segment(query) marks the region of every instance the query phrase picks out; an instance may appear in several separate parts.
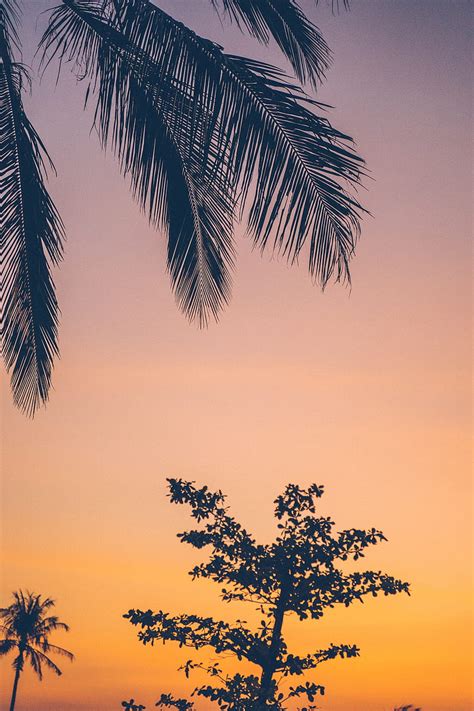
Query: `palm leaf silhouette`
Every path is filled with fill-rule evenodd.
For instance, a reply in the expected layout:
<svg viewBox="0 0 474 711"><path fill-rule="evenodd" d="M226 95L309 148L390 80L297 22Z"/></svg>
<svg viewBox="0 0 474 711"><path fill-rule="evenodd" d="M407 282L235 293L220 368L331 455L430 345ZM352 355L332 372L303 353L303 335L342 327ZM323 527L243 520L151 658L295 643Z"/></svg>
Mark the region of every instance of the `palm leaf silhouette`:
<svg viewBox="0 0 474 711"><path fill-rule="evenodd" d="M28 414L33 414L40 403L47 401L50 384L53 358L58 353L57 338L58 308L49 264L57 264L62 255L63 225L44 184L44 158L49 159L44 146L25 113L22 102L22 90L28 79L27 71L13 59L13 47L19 49L16 27L18 8L15 0L0 3L0 214L1 236L0 250L2 265L1 288L2 310L2 351L7 368L10 372L14 399L17 405Z"/></svg>
<svg viewBox="0 0 474 711"><path fill-rule="evenodd" d="M310 81L314 87L324 78L330 63L331 53L319 29L308 20L293 0L212 0L212 4L217 8L222 7L227 15L240 27L246 30L262 43L267 44L271 35L289 61L298 79L302 82Z"/></svg>
<svg viewBox="0 0 474 711"><path fill-rule="evenodd" d="M225 53L220 46L199 36L148 0L65 0L53 11L41 43L45 65L55 57L71 65L77 77L87 83L86 103L94 103L94 124L103 147L111 147L136 199L151 223L167 236L167 266L179 306L188 317L202 326L217 318L230 297L235 252L234 223L245 216L251 238L261 250L274 250L295 263L304 252L312 278L324 287L330 279L350 281L349 265L360 230L361 205L352 195L362 176L363 162L355 152L350 137L335 130L324 115L327 107L311 99L276 67ZM20 49L16 29L18 10L15 0L0 0L0 147L2 288L2 349L11 376L15 402L30 415L48 398L53 360L58 353L57 336L58 309L50 270L62 254L63 225L44 185L46 150L24 112L21 95L28 76L13 54ZM305 17L295 0L211 0L212 5L263 44L274 38L300 81L315 85L324 78L331 54L318 28Z"/></svg>
<svg viewBox="0 0 474 711"><path fill-rule="evenodd" d="M163 194L153 190L154 183L144 183L140 178L147 170L147 156L142 153L139 162L124 163L123 156L138 155L136 147L142 145L140 128L131 130L123 120L133 100L131 92L113 89L113 64L119 62L122 86L136 83L156 108L144 114L150 117L158 111L181 145L180 162L190 161L204 194L219 196L225 201L227 221L224 242L227 248L226 257L231 254L232 203L238 194L242 206L249 202L249 230L256 244L265 249L269 243L291 261L297 260L305 243L309 241L309 269L314 278L324 286L333 275L337 280L349 278L349 263L359 231L360 204L346 191L345 184L358 183L363 162L352 149L351 139L334 129L326 118L314 114L314 108L323 106L309 99L276 68L244 58L228 55L212 42L203 39L146 0L113 0L103 12L103 3L93 0L66 0L54 12L41 44L49 61L57 54L62 61L72 61L78 77L89 76L89 90L96 95L96 123L103 141L110 137L110 114L115 112L112 142L119 155L124 173L129 171L141 204L148 204L151 214L163 214ZM207 305L214 314L220 306L214 294L202 288L199 293L200 305L189 309L188 299L179 299L191 319ZM192 240L181 239L178 264L182 268L182 250L189 254ZM117 129L117 105L119 109L121 129ZM195 256L193 263L199 265L201 261ZM252 199L247 201L252 186Z"/></svg>
<svg viewBox="0 0 474 711"><path fill-rule="evenodd" d="M118 157L122 173L129 177L133 193L153 224L165 229L168 237L168 267L179 304L191 320L197 319L201 325L206 325L210 314L217 318L220 309L229 298L234 253L232 231L234 199L214 137L210 134L208 113L198 100L193 102L188 94L165 78L158 85L148 77L157 68L130 40L123 30L129 14L110 14L104 17L102 4L98 2L76 3L67 1L54 15L43 41L47 48L54 41L61 57L74 56L81 72L89 73L92 87L96 90L95 125L104 146L110 144ZM122 9L129 11L125 2Z"/></svg>

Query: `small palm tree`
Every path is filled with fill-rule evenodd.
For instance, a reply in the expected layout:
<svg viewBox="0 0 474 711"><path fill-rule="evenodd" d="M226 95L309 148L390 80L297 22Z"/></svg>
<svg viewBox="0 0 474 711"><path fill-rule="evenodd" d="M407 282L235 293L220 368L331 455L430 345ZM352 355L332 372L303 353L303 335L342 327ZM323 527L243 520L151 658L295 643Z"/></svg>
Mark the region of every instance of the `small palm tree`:
<svg viewBox="0 0 474 711"><path fill-rule="evenodd" d="M72 661L74 657L72 653L49 642L48 637L53 631L62 629L68 631L69 627L55 616L48 615L48 611L54 606L55 602L50 598L44 598L29 592L23 593L21 590L13 593L14 602L6 608L0 608L0 617L3 622L0 626L0 630L4 636L0 641L0 655L4 655L12 651L17 652L13 665L15 674L10 705L10 711L14 711L20 675L24 668L25 661L28 660L37 676L42 680L43 670L43 665L54 671L58 676L62 674L61 669L46 655L52 652L66 657Z"/></svg>

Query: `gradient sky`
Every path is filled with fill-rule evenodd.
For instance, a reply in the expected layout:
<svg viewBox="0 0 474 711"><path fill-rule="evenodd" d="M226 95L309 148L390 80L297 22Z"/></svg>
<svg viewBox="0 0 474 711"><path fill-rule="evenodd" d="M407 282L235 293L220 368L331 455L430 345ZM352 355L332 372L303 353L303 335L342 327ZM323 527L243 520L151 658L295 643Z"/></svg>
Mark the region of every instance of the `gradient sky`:
<svg viewBox="0 0 474 711"><path fill-rule="evenodd" d="M151 230L132 201L111 157L101 154L82 105L84 91L66 70L56 89L54 69L35 85L27 110L56 162L59 177L49 183L68 230L65 263L56 275L62 311L61 348L50 405L30 422L12 407L7 386L2 378L3 546L2 602L19 586L55 597L60 617L71 624L71 633L56 639L76 653L76 663L63 662L64 677L37 682L30 669L22 676L17 711L117 711L123 698L135 697L150 707L162 691L184 692L192 687L175 669L191 655L174 647L142 648L121 613L132 607L189 611L235 619L243 611L220 604L217 587L190 581L186 572L199 557L179 543L174 534L187 526L186 512L168 505L164 484L165 476L189 477L226 491L235 514L263 540L273 536L272 500L288 481L326 484L321 510L341 527L380 526L390 541L372 551L365 564L411 581L413 597L379 598L361 606L331 612L321 623L289 623L289 636L297 651L309 651L331 641L359 644L361 659L328 663L316 678L328 688L320 707L326 711L387 711L403 703L418 704L425 711L471 711L471 609L470 356L470 276L471 182L470 3L457 0L354 0L352 12L333 17L327 8L306 0L303 8L320 24L336 58L319 98L335 106L331 121L354 136L373 176L360 196L374 216L366 219L353 270L353 289L332 286L323 294L312 286L305 270L256 254L241 230L232 302L218 325L203 333L188 325L175 306L166 273L163 239ZM286 65L274 47L267 50L218 22L207 0L161 0L163 8L231 51ZM29 64L44 21L38 14L52 3L41 0L25 1L24 58ZM11 662L3 662L0 702L5 709L12 679Z"/></svg>

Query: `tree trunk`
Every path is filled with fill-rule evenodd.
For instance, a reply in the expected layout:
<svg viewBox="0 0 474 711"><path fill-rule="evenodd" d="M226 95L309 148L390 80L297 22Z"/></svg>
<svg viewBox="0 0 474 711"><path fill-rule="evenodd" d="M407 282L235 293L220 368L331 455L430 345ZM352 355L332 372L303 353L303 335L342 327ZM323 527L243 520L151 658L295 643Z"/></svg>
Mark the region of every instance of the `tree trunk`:
<svg viewBox="0 0 474 711"><path fill-rule="evenodd" d="M21 671L23 664L22 665L23 659L21 658L16 665L15 674L12 693L10 705L10 711L14 711L17 693L18 684Z"/></svg>
<svg viewBox="0 0 474 711"><path fill-rule="evenodd" d="M257 706L258 710L266 708L266 704L270 691L271 683L275 672L283 622L284 618L286 604L288 595L286 590L282 589L275 612L275 619L269 651L269 658L267 663L263 669L260 686L260 692Z"/></svg>

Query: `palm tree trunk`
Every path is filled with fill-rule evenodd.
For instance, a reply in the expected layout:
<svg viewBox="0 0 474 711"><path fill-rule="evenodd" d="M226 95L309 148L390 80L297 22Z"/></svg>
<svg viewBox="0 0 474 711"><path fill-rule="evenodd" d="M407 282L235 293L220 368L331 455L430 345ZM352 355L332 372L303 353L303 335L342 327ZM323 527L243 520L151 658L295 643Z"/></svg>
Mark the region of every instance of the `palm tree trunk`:
<svg viewBox="0 0 474 711"><path fill-rule="evenodd" d="M10 706L10 711L14 711L16 700L18 684L21 671L23 665L22 663L23 659L21 658L16 665L16 669L15 674L11 699Z"/></svg>

